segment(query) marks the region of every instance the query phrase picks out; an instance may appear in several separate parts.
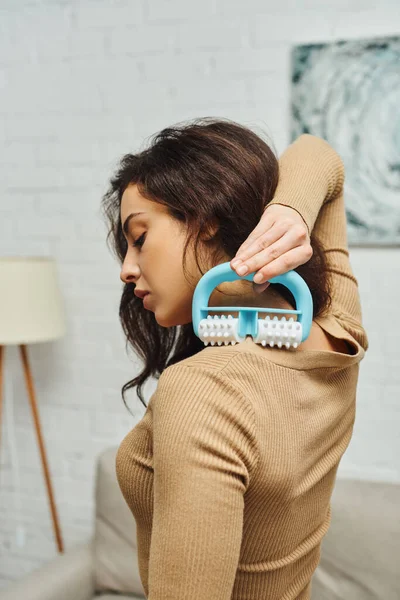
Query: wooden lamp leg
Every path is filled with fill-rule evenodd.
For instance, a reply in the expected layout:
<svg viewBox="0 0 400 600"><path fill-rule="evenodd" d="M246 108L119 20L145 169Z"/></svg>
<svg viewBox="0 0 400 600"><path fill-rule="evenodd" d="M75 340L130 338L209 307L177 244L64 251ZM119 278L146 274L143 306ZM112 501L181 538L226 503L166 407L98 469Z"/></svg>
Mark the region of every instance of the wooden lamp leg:
<svg viewBox="0 0 400 600"><path fill-rule="evenodd" d="M45 449L41 428L32 377L27 354L27 349L25 345L19 345L24 372L25 380L33 416L41 458L46 484L51 511L53 526L59 552L63 554L64 550L63 544L57 511L55 503ZM0 384L1 382L1 353L0 355Z"/></svg>

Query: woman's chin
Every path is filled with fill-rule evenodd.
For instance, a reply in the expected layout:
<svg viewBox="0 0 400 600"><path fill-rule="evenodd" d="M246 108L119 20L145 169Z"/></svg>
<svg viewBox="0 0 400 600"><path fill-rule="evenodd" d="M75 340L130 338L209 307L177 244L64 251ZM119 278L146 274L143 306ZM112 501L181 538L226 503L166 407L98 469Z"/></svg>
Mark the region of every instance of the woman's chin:
<svg viewBox="0 0 400 600"><path fill-rule="evenodd" d="M166 328L174 326L176 324L174 320L175 319L172 319L170 315L166 315L164 314L159 310L153 310L155 319L160 326Z"/></svg>
<svg viewBox="0 0 400 600"><path fill-rule="evenodd" d="M192 314L186 316L178 315L173 315L169 314L169 315L162 314L158 311L155 310L154 313L155 318L158 324L163 327L168 328L176 326L182 326L192 322Z"/></svg>

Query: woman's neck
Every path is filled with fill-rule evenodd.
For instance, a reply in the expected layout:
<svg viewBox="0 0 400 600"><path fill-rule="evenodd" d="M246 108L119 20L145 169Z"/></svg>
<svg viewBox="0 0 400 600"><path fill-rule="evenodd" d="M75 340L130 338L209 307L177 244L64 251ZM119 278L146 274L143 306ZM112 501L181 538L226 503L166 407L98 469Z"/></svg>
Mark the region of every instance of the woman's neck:
<svg viewBox="0 0 400 600"><path fill-rule="evenodd" d="M237 280L233 282L225 282L217 286L213 291L209 299L208 305L211 307L226 306L246 306L253 307L287 309L291 310L296 309L292 305L283 298L273 287L269 286L265 291L260 294L254 293L251 282L245 280ZM210 316L228 314L224 311L213 311ZM238 318L238 312L230 312L234 318Z"/></svg>

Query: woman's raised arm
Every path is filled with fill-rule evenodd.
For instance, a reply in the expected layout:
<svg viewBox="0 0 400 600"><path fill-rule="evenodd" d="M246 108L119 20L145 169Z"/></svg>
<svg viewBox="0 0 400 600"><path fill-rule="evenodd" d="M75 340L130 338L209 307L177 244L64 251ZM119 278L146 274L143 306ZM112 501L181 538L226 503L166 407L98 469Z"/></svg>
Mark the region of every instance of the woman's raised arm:
<svg viewBox="0 0 400 600"><path fill-rule="evenodd" d="M280 174L275 196L266 208L260 222L240 248L231 263L232 268L241 275L235 262L238 257L249 267L248 273L256 271L262 275L261 281L254 281L262 283L275 276L296 268L310 259L312 255L309 236L313 232L319 239L324 247L331 281L332 313L344 328L352 333L366 350L368 346L368 340L361 321L361 309L357 281L351 268L347 243L347 226L343 193L344 173L343 162L336 152L325 140L305 133L287 148L279 160Z"/></svg>

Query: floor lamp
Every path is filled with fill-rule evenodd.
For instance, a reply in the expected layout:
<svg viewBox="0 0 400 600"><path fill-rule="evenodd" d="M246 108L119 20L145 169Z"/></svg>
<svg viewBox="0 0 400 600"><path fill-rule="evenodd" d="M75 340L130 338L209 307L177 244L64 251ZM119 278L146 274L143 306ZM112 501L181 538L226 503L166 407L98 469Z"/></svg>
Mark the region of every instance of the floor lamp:
<svg viewBox="0 0 400 600"><path fill-rule="evenodd" d="M32 414L44 475L57 547L61 554L64 550L63 543L41 427L31 371L28 358L27 344L51 341L62 337L65 333L65 319L61 293L58 284L55 261L47 257L0 257L0 445L1 443L3 370L5 350L6 345L19 345L23 372Z"/></svg>

